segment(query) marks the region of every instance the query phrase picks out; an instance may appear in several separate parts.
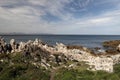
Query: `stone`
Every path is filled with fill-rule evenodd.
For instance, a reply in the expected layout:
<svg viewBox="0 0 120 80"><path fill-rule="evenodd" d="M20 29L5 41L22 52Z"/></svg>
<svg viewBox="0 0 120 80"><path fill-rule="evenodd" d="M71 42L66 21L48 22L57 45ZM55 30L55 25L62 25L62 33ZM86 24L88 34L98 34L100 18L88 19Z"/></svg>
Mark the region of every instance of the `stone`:
<svg viewBox="0 0 120 80"><path fill-rule="evenodd" d="M18 51L20 52L24 49L26 44L24 42L20 42L19 44Z"/></svg>
<svg viewBox="0 0 120 80"><path fill-rule="evenodd" d="M10 42L11 45L15 45L16 44L15 39L11 39Z"/></svg>
<svg viewBox="0 0 120 80"><path fill-rule="evenodd" d="M116 47L117 51L119 51L120 53L120 44Z"/></svg>
<svg viewBox="0 0 120 80"><path fill-rule="evenodd" d="M119 52L120 50L120 44L117 46L116 46L117 42L110 44L112 43L106 43L106 45L112 45L112 44L117 47L117 49L114 48L114 50L106 49L109 50L105 52L108 54L104 55L103 54L95 56L91 54L91 50L85 47L79 46L67 46L61 43L56 43L56 46L48 46L47 44L43 44L41 40L37 39L35 39L35 41L28 40L30 41L27 42L20 42L18 45L15 40L16 39L11 39L10 42L10 44L6 44L3 38L0 38L0 53L5 53L7 51L11 53L14 52L22 52L25 57L29 57L34 59L35 63L34 62L32 63L36 66L40 66L38 64L42 63L40 64L45 67L47 70L50 66L52 66L47 63L48 62L52 62L56 63L60 65L61 63L65 63L69 60L75 61L79 62L84 61L85 63L90 65L90 70L103 70L109 72L113 72L113 65L120 63L120 54L117 54L111 55L112 52L112 54L118 50ZM100 49L97 50L101 53L104 53L104 51ZM74 67L74 65L70 65L69 67ZM38 61L39 63L36 62Z"/></svg>
<svg viewBox="0 0 120 80"><path fill-rule="evenodd" d="M11 47L12 45L12 53L15 52L16 48L16 44L15 39L11 39L10 42Z"/></svg>

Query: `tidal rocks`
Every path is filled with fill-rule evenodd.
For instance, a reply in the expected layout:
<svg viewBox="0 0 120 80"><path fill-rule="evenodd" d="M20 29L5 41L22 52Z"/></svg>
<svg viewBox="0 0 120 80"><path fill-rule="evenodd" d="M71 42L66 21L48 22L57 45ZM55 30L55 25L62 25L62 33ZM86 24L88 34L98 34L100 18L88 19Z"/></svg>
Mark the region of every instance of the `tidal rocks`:
<svg viewBox="0 0 120 80"><path fill-rule="evenodd" d="M115 49L107 49L106 51L106 55L115 55L120 53Z"/></svg>
<svg viewBox="0 0 120 80"><path fill-rule="evenodd" d="M116 49L116 47L120 44L120 40L115 40L111 41L107 41L103 42L103 46L106 48L109 48Z"/></svg>
<svg viewBox="0 0 120 80"><path fill-rule="evenodd" d="M68 49L76 49L83 50L83 46L72 45L68 45L67 48Z"/></svg>
<svg viewBox="0 0 120 80"><path fill-rule="evenodd" d="M120 40L114 40L112 41L107 41L103 42L103 46L105 47L106 51L106 55L110 55L108 54L113 55L119 54L120 50L120 46L119 43L120 45Z"/></svg>

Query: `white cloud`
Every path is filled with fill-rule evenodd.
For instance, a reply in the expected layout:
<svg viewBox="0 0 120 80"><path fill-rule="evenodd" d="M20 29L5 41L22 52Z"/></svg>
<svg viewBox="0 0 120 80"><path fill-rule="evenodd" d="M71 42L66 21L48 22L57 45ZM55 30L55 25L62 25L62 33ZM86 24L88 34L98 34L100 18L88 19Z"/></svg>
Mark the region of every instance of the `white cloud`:
<svg viewBox="0 0 120 80"><path fill-rule="evenodd" d="M67 12L64 9L66 4L71 3L69 2L74 0L19 0L21 1L15 0L0 0L0 32L25 32L32 33L30 32L37 33L56 33L60 34L69 33L73 34L92 33L96 33L102 31L103 28L104 30L104 32L108 30L108 31L112 31L112 30L108 28L112 28L113 30L113 26L117 27L117 30L119 30L118 26L120 25L119 20L120 22L120 11L118 7L116 10L111 10L105 11L102 13L96 16L93 14L90 16L86 16L79 18L74 18L73 15L75 14ZM48 13L61 19L61 21L59 22L49 22L49 23L45 20L42 19L42 16L47 14ZM85 7L89 5L89 3L93 0L85 0L85 2L76 4L73 5L79 5L79 7ZM15 7L10 8L8 7L11 6L15 5ZM90 13L88 11L87 15L92 13ZM95 29L99 29L100 30L95 30ZM111 1L113 0L109 0ZM106 3L105 1L104 3ZM5 7L6 5L7 7ZM105 26L105 30L104 28Z"/></svg>
<svg viewBox="0 0 120 80"><path fill-rule="evenodd" d="M89 16L91 17L87 16L85 17L80 19L74 20L74 23L78 25L90 27L90 26L94 26L99 25L97 26L102 26L107 25L104 27L111 26L111 24L114 25L119 24L120 18L120 10L111 10L113 11L108 11L104 12L99 15L93 16Z"/></svg>
<svg viewBox="0 0 120 80"><path fill-rule="evenodd" d="M92 19L94 18L90 19L89 19L85 21L81 21L76 23L77 24L86 25L87 24L91 25L89 24L95 24L99 25L105 23L111 22L112 20L112 18L110 17L104 17L102 18L96 18Z"/></svg>
<svg viewBox="0 0 120 80"><path fill-rule="evenodd" d="M100 15L92 16L87 16L79 19L75 19L66 23L67 22L63 23L58 23L63 25L66 27L63 27L59 33L63 31L67 34L119 34L120 28L120 21L119 23L120 19L120 13L119 15L120 11L118 10L112 10L114 11L109 11L105 12Z"/></svg>
<svg viewBox="0 0 120 80"><path fill-rule="evenodd" d="M45 13L49 13L53 15L58 17L59 18L63 20L67 20L72 18L72 14L68 13L66 13L65 9L64 11L65 4L70 3L70 0L35 0L37 1L33 0L29 0L29 4L30 2L31 4L37 6L35 5L44 7L44 9L39 9L41 8L37 9L40 11L44 11Z"/></svg>
<svg viewBox="0 0 120 80"><path fill-rule="evenodd" d="M12 13L12 14L19 15L30 16L34 17L35 16L41 16L45 14L45 12L41 10L38 10L28 6L22 6L24 7L20 7L8 9L8 11Z"/></svg>
<svg viewBox="0 0 120 80"><path fill-rule="evenodd" d="M110 22L112 19L110 18L100 18L98 19L89 20L91 21L89 22L101 24L102 23Z"/></svg>
<svg viewBox="0 0 120 80"><path fill-rule="evenodd" d="M46 23L47 22L45 22L40 19L39 18L38 16L26 15L24 14L31 11L27 11L23 9L21 9L17 11L15 9L14 14L11 10L0 8L0 32L7 32L5 33L12 32L27 32L27 33L31 32L35 33L33 32L39 32L44 33L46 31L46 32L50 32L51 31L47 30L46 25L47 27ZM45 31L43 31L44 29Z"/></svg>
<svg viewBox="0 0 120 80"><path fill-rule="evenodd" d="M47 0L28 0L28 2L30 2L32 4L36 5L45 6L45 4L49 1Z"/></svg>

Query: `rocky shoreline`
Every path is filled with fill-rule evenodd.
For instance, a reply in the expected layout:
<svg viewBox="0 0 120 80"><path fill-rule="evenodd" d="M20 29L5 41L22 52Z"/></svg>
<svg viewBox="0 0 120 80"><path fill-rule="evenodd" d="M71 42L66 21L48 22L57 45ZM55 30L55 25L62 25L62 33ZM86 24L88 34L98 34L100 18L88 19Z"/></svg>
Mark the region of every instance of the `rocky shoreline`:
<svg viewBox="0 0 120 80"><path fill-rule="evenodd" d="M23 57L29 57L31 60L31 58L34 59L30 61L30 63L37 67L41 66L45 68L46 69L52 69L56 67L52 65L64 65L64 67L71 67L73 68L77 65L74 63L67 65L65 64L70 61L80 62L84 62L89 65L88 70L96 71L97 70L102 70L112 73L110 72L114 72L113 67L115 64L119 64L120 62L120 46L120 42L119 40L113 41L108 41L103 43L103 46L107 49L103 50L102 50L98 48L97 47L96 51L87 48L82 46L65 45L61 43L56 43L56 45L54 46L50 46L47 44L38 39L33 40L35 41L28 40L30 41L24 42L16 43L15 39L11 39L10 42L11 43L6 43L4 39L5 38L0 37L0 55L3 54L10 54L15 55L19 53L23 55ZM4 62L4 59L0 58L0 62ZM11 63L15 64L12 62L11 62Z"/></svg>

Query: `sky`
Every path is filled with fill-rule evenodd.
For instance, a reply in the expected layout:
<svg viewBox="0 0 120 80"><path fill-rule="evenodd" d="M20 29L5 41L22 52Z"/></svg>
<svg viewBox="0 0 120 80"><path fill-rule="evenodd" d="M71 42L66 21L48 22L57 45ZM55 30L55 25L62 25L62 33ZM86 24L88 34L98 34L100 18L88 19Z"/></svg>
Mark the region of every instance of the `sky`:
<svg viewBox="0 0 120 80"><path fill-rule="evenodd" d="M0 0L0 33L23 33L32 34L36 33L49 34L95 34L116 35L120 35L120 0Z"/></svg>

